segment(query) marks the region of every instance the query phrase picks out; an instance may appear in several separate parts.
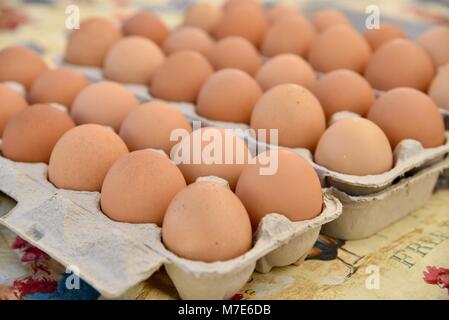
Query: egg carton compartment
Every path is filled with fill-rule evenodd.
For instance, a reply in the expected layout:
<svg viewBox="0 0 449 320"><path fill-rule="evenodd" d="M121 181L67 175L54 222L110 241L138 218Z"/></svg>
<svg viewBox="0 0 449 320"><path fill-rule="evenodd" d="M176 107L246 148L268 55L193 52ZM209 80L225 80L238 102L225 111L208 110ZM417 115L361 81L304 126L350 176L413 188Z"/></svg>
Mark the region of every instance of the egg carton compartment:
<svg viewBox="0 0 449 320"><path fill-rule="evenodd" d="M335 219L342 213L342 206L339 200L325 190L322 213L313 219L305 221L292 222L283 216L275 213L265 216L255 234L253 248L243 255L229 261L208 263L183 259L166 250L161 241L161 229L153 224L131 224L112 221L102 213L99 204L100 196L99 192L82 192L58 189L47 180L47 165L40 163L34 164L15 162L0 156L0 191L17 203L11 210L2 210L0 214L0 223L46 253L67 268L76 267L81 277L100 292L106 299L118 297L135 285L148 278L164 264L182 299L227 299L245 284L255 269L261 272L268 272L273 267L302 262L316 241L322 225Z"/></svg>
<svg viewBox="0 0 449 320"><path fill-rule="evenodd" d="M424 206L432 195L434 188L437 183L439 174L444 170L449 168L449 158L448 157L428 167L423 169L391 186L384 190L368 195L356 196L352 196L336 188L330 188L330 192L342 202L343 206L343 214L337 219L323 226L322 233L339 239L348 240L356 240L366 238L371 236L410 213Z"/></svg>

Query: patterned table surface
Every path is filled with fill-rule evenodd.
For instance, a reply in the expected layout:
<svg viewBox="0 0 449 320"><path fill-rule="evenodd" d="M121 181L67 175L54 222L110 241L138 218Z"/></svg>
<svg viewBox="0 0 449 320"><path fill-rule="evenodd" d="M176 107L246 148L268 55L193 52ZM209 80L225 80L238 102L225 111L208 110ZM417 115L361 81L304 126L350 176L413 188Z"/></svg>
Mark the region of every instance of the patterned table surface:
<svg viewBox="0 0 449 320"><path fill-rule="evenodd" d="M249 282L235 295L235 299L348 299L394 298L403 299L449 299L449 224L449 190L440 190L434 194L426 206L371 237L363 240L345 242L321 236L308 258L302 265L276 268L267 274L254 273ZM98 293L86 283L82 283L82 289L71 293L62 285L66 276L64 268L44 253L17 237L10 231L0 226L0 299L94 299L99 297ZM0 48L13 43L22 42L40 49L51 63L62 50L67 32L64 28L65 10L70 1L0 1ZM93 15L107 15L121 19L137 8L147 7L159 12L170 26L175 26L180 22L180 11L193 1L172 0L138 1L117 0L113 1L85 1L75 2L80 6L82 18ZM412 24L449 21L449 5L444 0L435 2L379 1L383 15L398 16ZM146 281L131 289L124 295L123 299L172 299L178 297L173 285L164 271L160 270ZM363 12L365 6L377 1L347 1L337 1L340 7ZM370 284L376 271L380 275L377 287ZM298 3L302 7L309 5L309 1L287 1ZM0 196L0 209L9 204Z"/></svg>

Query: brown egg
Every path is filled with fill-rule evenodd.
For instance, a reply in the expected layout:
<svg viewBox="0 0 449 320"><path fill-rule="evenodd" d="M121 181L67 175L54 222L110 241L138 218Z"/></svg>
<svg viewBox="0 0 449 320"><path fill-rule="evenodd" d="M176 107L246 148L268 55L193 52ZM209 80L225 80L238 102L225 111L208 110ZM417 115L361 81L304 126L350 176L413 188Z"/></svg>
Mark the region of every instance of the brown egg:
<svg viewBox="0 0 449 320"><path fill-rule="evenodd" d="M367 80L357 73L350 70L340 69L342 70L336 70L326 74L317 81L312 91L319 100L328 120L334 113L341 111L350 111L365 116L368 112L375 99L374 92Z"/></svg>
<svg viewBox="0 0 449 320"><path fill-rule="evenodd" d="M88 86L90 83L82 74L74 70L66 68L58 68L56 69L48 70L41 73L33 82L28 95L29 103L56 103L64 105L65 107L70 108L75 98L81 90Z"/></svg>
<svg viewBox="0 0 449 320"><path fill-rule="evenodd" d="M31 86L32 82L44 71L48 68L45 61L33 50L25 47L15 46L11 46L0 50L0 82L11 81L17 82L23 85L27 90Z"/></svg>
<svg viewBox="0 0 449 320"><path fill-rule="evenodd" d="M116 160L128 153L126 145L112 129L98 124L86 124L74 128L68 131L59 139L54 148L49 161L48 174L49 180L58 188L70 189L80 191L100 191L105 175Z"/></svg>
<svg viewBox="0 0 449 320"><path fill-rule="evenodd" d="M107 79L123 83L144 84L149 84L155 71L165 60L165 56L159 47L152 41L140 36L129 36L117 41L109 51L106 57L104 65L104 74Z"/></svg>
<svg viewBox="0 0 449 320"><path fill-rule="evenodd" d="M199 94L197 102L197 110L198 114L209 119L245 123L249 123L252 111L255 104L262 94L262 91L256 81L246 73L237 69L224 69L212 75L204 84Z"/></svg>
<svg viewBox="0 0 449 320"><path fill-rule="evenodd" d="M162 225L164 215L170 202L177 193L187 186L182 174L175 164L172 163L168 157L154 150L140 150L126 154L118 159L112 166L107 173L104 179L101 190L101 210L110 218L116 221L130 223L153 223L158 225Z"/></svg>
<svg viewBox="0 0 449 320"><path fill-rule="evenodd" d="M300 85L310 90L316 82L316 78L315 73L310 64L300 57L293 54L281 54L268 60L258 71L255 77L257 81L264 91L266 91L278 85L282 84L291 83Z"/></svg>
<svg viewBox="0 0 449 320"><path fill-rule="evenodd" d="M255 74L261 65L261 58L255 47L245 39L240 37L228 37L219 41L213 45L208 54L208 58L215 70L218 70L226 68L234 68L242 70L251 75Z"/></svg>
<svg viewBox="0 0 449 320"><path fill-rule="evenodd" d="M302 16L302 15L298 9L294 6L290 4L284 3L275 3L271 8L267 10L267 16L268 20L270 23L274 23L278 21L278 20L288 16L288 17L293 16Z"/></svg>
<svg viewBox="0 0 449 320"><path fill-rule="evenodd" d="M151 94L155 97L169 101L186 102L192 102L196 101L197 96L203 84L214 71L207 59L197 52L193 51L180 51L169 56L166 60L155 72L151 82Z"/></svg>
<svg viewBox="0 0 449 320"><path fill-rule="evenodd" d="M411 87L422 91L426 91L434 75L434 69L432 61L429 55L420 47L411 41L404 39L394 39L383 45L375 51L366 67L365 73L365 77L375 89L384 90L384 91L399 87Z"/></svg>
<svg viewBox="0 0 449 320"><path fill-rule="evenodd" d="M184 21L184 25L189 26L197 27L203 29L206 33L212 34L220 20L222 16L222 11L218 8L214 6L207 3L195 3L185 12Z"/></svg>
<svg viewBox="0 0 449 320"><path fill-rule="evenodd" d="M223 261L238 257L250 249L252 244L252 232L248 214L244 206L234 193L225 187L214 182L200 181L192 184L177 194L171 202L165 215L162 228L162 236L164 245L175 254L186 259L210 262Z"/></svg>
<svg viewBox="0 0 449 320"><path fill-rule="evenodd" d="M386 22L380 24L379 29L368 29L362 34L370 45L373 51L374 51L382 45L387 42L394 39L399 38L406 38L405 32L397 25Z"/></svg>
<svg viewBox="0 0 449 320"><path fill-rule="evenodd" d="M71 111L71 116L77 124L94 123L112 127L116 131L118 131L123 121L130 112L139 104L139 100L125 87L116 83L108 81L102 81L90 85L81 91L75 99Z"/></svg>
<svg viewBox="0 0 449 320"><path fill-rule="evenodd" d="M293 84L281 84L267 91L259 100L253 110L250 126L255 130L264 129L278 129L278 144L282 146L297 148L306 148L313 151L326 126L324 113L319 102L311 92L303 87ZM270 143L276 143L269 138L271 137L261 134L257 134L258 139Z"/></svg>
<svg viewBox="0 0 449 320"><path fill-rule="evenodd" d="M437 147L445 142L445 131L443 119L435 103L425 94L415 89L409 88L398 88L389 91L376 100L368 114L368 119L377 124L386 134L393 148L404 139L413 139L418 141L426 148Z"/></svg>
<svg viewBox="0 0 449 320"><path fill-rule="evenodd" d="M173 147L171 157L178 165L184 176L188 184L195 182L196 178L207 176L216 176L226 180L229 184L232 190L234 189L241 171L250 158L250 154L246 146L245 142L230 131L225 129L212 127L207 127L195 130L188 136L184 137L179 144Z"/></svg>
<svg viewBox="0 0 449 320"><path fill-rule="evenodd" d="M131 151L150 148L163 150L169 155L172 147L180 141L175 140L171 141L170 136L175 129L182 129L189 133L193 130L189 122L176 108L169 104L158 101L153 101L141 105L131 112L128 115L123 122L120 131L120 135Z"/></svg>
<svg viewBox="0 0 449 320"><path fill-rule="evenodd" d="M245 38L252 43L255 47L259 47L268 28L268 22L263 10L260 6L249 3L242 3L238 5L231 6L224 11L223 16L220 20L214 31L214 34L217 39L220 39L231 36L239 36Z"/></svg>
<svg viewBox="0 0 449 320"><path fill-rule="evenodd" d="M199 28L193 27L183 27L171 33L166 39L163 46L164 52L168 55L172 54L172 53L184 50L189 50L196 51L204 55L206 55L212 46L213 42L212 38L203 30Z"/></svg>
<svg viewBox="0 0 449 320"><path fill-rule="evenodd" d="M255 164L250 164L246 165L238 181L236 189L236 194L244 204L249 214L254 231L264 216L271 213L276 213L284 215L292 221L299 221L312 219L321 213L323 200L320 182L316 173L310 164L303 158L299 155L289 150L269 150L257 156ZM272 174L261 174L261 168L267 167L267 160L276 162L277 166Z"/></svg>
<svg viewBox="0 0 449 320"><path fill-rule="evenodd" d="M242 4L250 4L260 6L262 5L261 0L225 0L223 4L223 9L226 10L233 7L238 6Z"/></svg>
<svg viewBox="0 0 449 320"><path fill-rule="evenodd" d="M89 18L81 22L80 29L75 29L69 36L65 53L65 61L72 64L98 67L102 67L107 53L114 43L120 39L122 35L118 24L105 18L99 17L92 18Z"/></svg>
<svg viewBox="0 0 449 320"><path fill-rule="evenodd" d="M15 161L26 162L41 162L48 163L53 148L60 137L67 131L75 126L74 123L67 113L49 105L45 104L36 104L20 111L10 118L4 129L3 135L2 150L4 156Z"/></svg>
<svg viewBox="0 0 449 320"><path fill-rule="evenodd" d="M439 67L448 63L449 63L449 27L436 27L421 34L417 40L417 43L424 48L431 57L435 66L435 67Z"/></svg>
<svg viewBox="0 0 449 320"><path fill-rule="evenodd" d="M351 26L351 22L339 11L334 9L324 9L316 12L312 18L312 21L316 29L321 32L331 27L338 25L342 25Z"/></svg>
<svg viewBox="0 0 449 320"><path fill-rule="evenodd" d="M4 129L7 123L11 117L28 106L27 102L18 91L4 84L0 84L0 138L2 137Z"/></svg>
<svg viewBox="0 0 449 320"><path fill-rule="evenodd" d="M321 72L328 72L339 69L349 69L360 73L364 71L365 67L369 60L371 55L371 49L367 42L362 36L349 26L343 25L339 25L328 28L317 36L311 46L309 52L308 60L314 69Z"/></svg>
<svg viewBox="0 0 449 320"><path fill-rule="evenodd" d="M390 144L384 132L375 124L367 119L359 118L349 118L338 121L329 127L322 136L315 152L315 162L320 165L325 167L330 170L341 173L360 176L381 174L391 169L393 165L393 156Z"/></svg>
<svg viewBox="0 0 449 320"><path fill-rule="evenodd" d="M169 34L169 30L165 23L156 15L149 11L140 11L131 16L123 22L122 28L123 32L126 36L132 35L141 36L149 39L156 43L157 45L161 46Z"/></svg>
<svg viewBox="0 0 449 320"><path fill-rule="evenodd" d="M262 54L269 57L284 53L290 53L302 56L306 56L313 40L316 36L316 32L313 26L306 18L299 15L289 16L280 19L269 28L264 38L261 49Z"/></svg>
<svg viewBox="0 0 449 320"><path fill-rule="evenodd" d="M429 91L429 95L438 107L444 108L449 111L449 92L448 88L449 78L449 63L444 66L440 67L436 76L431 83Z"/></svg>

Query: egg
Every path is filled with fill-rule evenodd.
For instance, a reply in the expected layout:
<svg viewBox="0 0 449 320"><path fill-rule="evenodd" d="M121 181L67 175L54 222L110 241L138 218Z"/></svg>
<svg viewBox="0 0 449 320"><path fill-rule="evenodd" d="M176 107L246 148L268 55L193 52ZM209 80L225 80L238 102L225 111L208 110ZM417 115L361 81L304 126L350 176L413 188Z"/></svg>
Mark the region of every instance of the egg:
<svg viewBox="0 0 449 320"><path fill-rule="evenodd" d="M258 71L255 78L263 90L266 91L278 85L289 83L297 84L311 90L316 81L315 73L309 63L297 55L291 54L281 54L267 60Z"/></svg>
<svg viewBox="0 0 449 320"><path fill-rule="evenodd" d="M339 11L334 9L325 9L318 11L314 14L312 18L312 22L317 30L320 32L337 25L342 25L351 26L351 22Z"/></svg>
<svg viewBox="0 0 449 320"><path fill-rule="evenodd" d="M96 124L85 124L73 128L65 133L58 141L54 147L50 158L48 170L48 178L56 187L66 189L81 191L100 191L105 175L116 160L129 152L125 144L115 132L111 128Z"/></svg>
<svg viewBox="0 0 449 320"><path fill-rule="evenodd" d="M102 81L90 85L81 91L74 100L71 111L71 116L77 124L81 124L94 123L112 127L114 130L118 131L125 117L139 104L139 100L134 96L132 92L122 85L108 81Z"/></svg>
<svg viewBox="0 0 449 320"><path fill-rule="evenodd" d="M345 174L361 176L381 174L391 169L393 165L393 153L388 139L384 132L374 123L366 119L356 117L344 119L336 122L327 129L320 139L314 155L314 159L316 163L333 171Z"/></svg>
<svg viewBox="0 0 449 320"><path fill-rule="evenodd" d="M4 129L6 125L10 118L20 111L27 107L28 105L27 101L22 96L19 92L5 84L0 84L0 138L2 137Z"/></svg>
<svg viewBox="0 0 449 320"><path fill-rule="evenodd" d="M106 57L103 71L106 78L117 82L148 85L155 71L165 60L165 56L159 47L152 41L140 36L128 36L116 42L109 51Z"/></svg>
<svg viewBox="0 0 449 320"><path fill-rule="evenodd" d="M365 72L365 77L375 89L386 91L398 87L411 87L422 91L426 91L434 75L434 69L432 61L429 55L419 46L409 40L403 39L395 39L386 43L376 50L367 64Z"/></svg>
<svg viewBox="0 0 449 320"><path fill-rule="evenodd" d="M239 36L245 38L256 47L259 47L268 28L268 22L262 7L249 3L242 3L237 5L231 6L225 10L222 17L218 23L214 31L214 36L218 39L220 39L231 36Z"/></svg>
<svg viewBox="0 0 449 320"><path fill-rule="evenodd" d="M348 111L356 113L363 116L367 114L369 109L374 102L375 98L373 89L366 79L359 74L351 70L339 69L326 74L319 79L313 88L312 92L319 100L328 120L334 113L341 111Z"/></svg>
<svg viewBox="0 0 449 320"><path fill-rule="evenodd" d="M433 80L430 86L429 95L438 107L444 108L449 111L449 92L448 88L449 78L449 63L444 66L440 67L436 76Z"/></svg>
<svg viewBox="0 0 449 320"><path fill-rule="evenodd" d="M154 150L140 150L126 154L118 159L112 166L107 173L104 179L101 190L101 208L105 215L116 221L130 223L153 223L161 226L164 215L170 202L177 193L187 186L182 174L175 164L172 163L168 157Z"/></svg>
<svg viewBox="0 0 449 320"><path fill-rule="evenodd" d="M103 17L92 17L81 22L80 28L72 31L69 37L65 51L65 61L72 64L96 67L102 67L107 53L114 43L123 37L118 24Z"/></svg>
<svg viewBox="0 0 449 320"><path fill-rule="evenodd" d="M256 130L258 140L276 144L270 137L260 134L257 130L263 129L268 130L272 129L277 130L278 140L278 144L282 146L294 148L306 148L313 151L320 137L325 129L325 115L319 102L311 92L305 88L295 84L283 84L272 88L263 94L254 107L250 123L251 128Z"/></svg>
<svg viewBox="0 0 449 320"><path fill-rule="evenodd" d="M37 104L23 109L10 118L5 127L3 132L2 151L4 156L15 161L26 162L41 162L48 163L52 151L59 138L67 131L74 127L74 123L67 113L49 105L45 104Z"/></svg>
<svg viewBox="0 0 449 320"><path fill-rule="evenodd" d="M206 127L195 130L188 136L183 137L180 143L174 146L172 150L171 158L178 166L182 172L188 184L195 182L196 178L207 176L216 176L226 180L233 191L244 165L250 158L250 154L244 141L238 137L228 129L217 128L213 127Z"/></svg>
<svg viewBox="0 0 449 320"><path fill-rule="evenodd" d="M276 3L270 8L266 12L268 20L270 23L274 23L278 21L278 20L288 16L302 16L302 15L296 7L290 4L284 3Z"/></svg>
<svg viewBox="0 0 449 320"><path fill-rule="evenodd" d="M152 79L150 91L153 96L164 100L182 102L194 102L203 84L207 79L213 73L213 69L207 59L197 52L188 50L175 53L169 56L166 60L155 72Z"/></svg>
<svg viewBox="0 0 449 320"><path fill-rule="evenodd" d="M371 56L371 49L367 42L362 36L349 26L343 25L339 25L328 28L317 36L311 45L308 57L309 62L316 71L323 72L328 72L339 69L349 69L357 72L362 73Z"/></svg>
<svg viewBox="0 0 449 320"><path fill-rule="evenodd" d="M189 50L196 51L204 55L206 55L212 46L213 42L212 38L203 30L199 28L193 27L183 27L171 33L166 39L164 43L163 48L164 52L168 55L172 54L172 53L184 50Z"/></svg>
<svg viewBox="0 0 449 320"><path fill-rule="evenodd" d="M285 216L292 221L299 221L312 219L320 214L322 209L323 197L320 182L316 173L309 163L299 155L289 150L269 150L257 156L255 163L246 165L241 174L236 189L236 194L243 203L248 211L253 229L255 230L264 216L271 213L277 213ZM261 174L261 169L267 165L268 161L276 161L277 168L272 174Z"/></svg>
<svg viewBox="0 0 449 320"><path fill-rule="evenodd" d="M78 93L91 83L80 73L74 70L66 68L56 68L58 69L47 70L41 73L33 82L29 91L28 98L31 104L42 103L57 103L69 108L71 107L74 100Z"/></svg>
<svg viewBox="0 0 449 320"><path fill-rule="evenodd" d="M222 11L218 8L214 6L207 3L195 3L185 12L184 19L184 26L191 26L203 29L206 33L212 34L219 22L222 16Z"/></svg>
<svg viewBox="0 0 449 320"><path fill-rule="evenodd" d="M223 6L222 6L224 10L226 10L230 8L238 6L242 4L250 4L260 6L262 5L261 0L226 0L225 2L224 0Z"/></svg>
<svg viewBox="0 0 449 320"><path fill-rule="evenodd" d="M123 122L120 131L120 136L131 151L150 148L163 150L169 155L172 147L179 141L170 139L172 132L178 129L182 129L189 133L193 130L188 120L173 106L167 103L156 101L152 101L141 105L131 112L128 115Z"/></svg>
<svg viewBox="0 0 449 320"><path fill-rule="evenodd" d="M124 21L122 27L123 33L127 36L133 35L140 36L147 38L155 43L159 46L161 46L169 34L169 30L165 23L158 16L153 13L149 11L139 11L128 18Z"/></svg>
<svg viewBox="0 0 449 320"><path fill-rule="evenodd" d="M432 59L435 67L439 67L449 63L449 27L435 27L421 34L416 41L417 43L425 49Z"/></svg>
<svg viewBox="0 0 449 320"><path fill-rule="evenodd" d="M171 202L166 212L162 227L162 236L163 242L167 249L185 259L208 262L223 261L235 258L245 253L252 247L252 232L248 214L240 200L227 188L214 182L200 181L192 184L178 193Z"/></svg>
<svg viewBox="0 0 449 320"><path fill-rule="evenodd" d="M412 139L416 140L422 144L424 148L430 148L442 145L445 141L445 131L443 119L435 103L425 94L413 88L398 88L389 91L376 100L368 114L368 119L374 122L384 131L390 142L393 148L404 139Z"/></svg>
<svg viewBox="0 0 449 320"><path fill-rule="evenodd" d="M11 46L0 50L0 82L11 81L17 82L24 86L27 90L31 86L32 82L44 71L48 69L47 65L41 56L31 49L19 46Z"/></svg>
<svg viewBox="0 0 449 320"><path fill-rule="evenodd" d="M385 22L380 24L378 29L367 29L363 34L363 35L370 45L373 51L374 51L382 45L387 42L394 39L399 38L406 38L405 32L398 26L391 23Z"/></svg>
<svg viewBox="0 0 449 320"><path fill-rule="evenodd" d="M262 91L257 82L245 72L237 69L223 69L212 75L204 84L199 94L196 107L198 114L209 119L215 120L236 122L241 123L249 123L252 110L255 104L262 94Z"/></svg>
<svg viewBox="0 0 449 320"><path fill-rule="evenodd" d="M278 20L268 30L263 40L261 50L262 54L268 57L276 56L277 54L288 53L296 54L300 56L306 56L312 42L316 36L316 31L310 22L305 18L299 15L295 15L293 16L288 16Z"/></svg>
<svg viewBox="0 0 449 320"><path fill-rule="evenodd" d="M226 68L234 68L242 70L246 72L250 75L254 75L260 67L262 62L259 53L253 45L245 39L240 37L227 37L215 43L211 48L207 56L214 69L218 70Z"/></svg>

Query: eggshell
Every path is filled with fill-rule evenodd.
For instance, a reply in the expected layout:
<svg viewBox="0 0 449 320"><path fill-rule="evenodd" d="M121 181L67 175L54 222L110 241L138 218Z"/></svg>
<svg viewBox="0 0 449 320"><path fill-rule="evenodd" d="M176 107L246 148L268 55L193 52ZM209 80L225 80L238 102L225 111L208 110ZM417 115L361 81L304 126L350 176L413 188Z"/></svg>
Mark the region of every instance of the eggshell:
<svg viewBox="0 0 449 320"><path fill-rule="evenodd" d="M238 257L248 251L252 244L252 232L248 214L240 200L226 187L212 182L201 181L192 184L177 194L170 204L165 215L162 228L162 236L164 244L169 250L181 257L188 259L208 262L223 261Z"/></svg>
<svg viewBox="0 0 449 320"><path fill-rule="evenodd" d="M278 20L268 30L264 38L261 49L263 55L270 57L284 53L293 53L302 56L306 56L312 42L316 36L316 32L313 26L306 18L299 15L292 16L288 16Z"/></svg>
<svg viewBox="0 0 449 320"><path fill-rule="evenodd" d="M449 63L449 27L436 27L421 34L416 41L419 45L423 47L431 57L435 66L438 67Z"/></svg>
<svg viewBox="0 0 449 320"><path fill-rule="evenodd" d="M404 139L413 139L419 141L426 148L436 147L444 143L445 139L445 131L443 119L435 103L425 94L415 89L409 88L398 88L389 91L376 100L368 114L368 119L377 124L386 134L393 148Z"/></svg>
<svg viewBox="0 0 449 320"><path fill-rule="evenodd" d="M154 101L140 105L127 115L120 129L120 135L131 151L150 148L164 150L169 156L171 148L179 141L171 141L170 136L175 129L184 129L188 133L192 132L192 127L186 118L173 105L158 101Z"/></svg>
<svg viewBox="0 0 449 320"><path fill-rule="evenodd" d="M385 22L380 24L378 29L367 29L363 34L363 35L370 45L373 51L374 51L382 45L387 42L394 39L399 38L406 38L405 32L398 26L391 23Z"/></svg>
<svg viewBox="0 0 449 320"><path fill-rule="evenodd" d="M211 48L207 56L214 69L218 70L226 68L234 68L242 70L251 75L255 74L261 65L261 58L255 47L245 39L240 37L227 37L215 43Z"/></svg>
<svg viewBox="0 0 449 320"><path fill-rule="evenodd" d="M158 16L153 13L149 11L140 11L131 16L123 22L122 28L123 32L126 36L132 35L141 36L149 39L156 43L157 45L161 46L169 34L169 30L165 23Z"/></svg>
<svg viewBox="0 0 449 320"><path fill-rule="evenodd" d="M67 44L65 52L65 61L72 64L98 67L102 67L107 53L114 43L120 39L122 35L118 24L103 17L92 17L81 22L80 29L76 29L71 32Z"/></svg>
<svg viewBox="0 0 449 320"><path fill-rule="evenodd" d="M188 136L183 137L180 143L173 147L171 157L178 165L184 176L188 184L193 183L198 177L209 176L216 176L226 180L233 191L245 163L250 159L250 154L244 141L228 130L222 128L208 127L195 130Z"/></svg>
<svg viewBox="0 0 449 320"><path fill-rule="evenodd" d="M27 101L25 100L19 92L11 88L6 85L0 84L0 138L2 137L5 126L9 119L17 113L27 107L28 105Z"/></svg>
<svg viewBox="0 0 449 320"><path fill-rule="evenodd" d="M222 11L218 8L214 6L207 3L195 3L185 12L184 21L184 25L189 26L197 27L202 29L211 35L220 20L222 16Z"/></svg>
<svg viewBox="0 0 449 320"><path fill-rule="evenodd" d="M268 20L270 23L274 23L278 21L278 20L288 16L302 16L302 15L298 9L294 6L290 4L284 3L276 3L270 8L266 11L267 16Z"/></svg>
<svg viewBox="0 0 449 320"><path fill-rule="evenodd" d="M159 47L152 41L140 36L128 36L116 42L107 54L104 65L104 74L107 79L123 83L145 84L148 85L155 71L165 60L165 56Z"/></svg>
<svg viewBox="0 0 449 320"><path fill-rule="evenodd" d="M172 163L168 157L156 151L150 150L139 150L124 155L115 162L106 174L101 190L101 209L108 217L115 221L131 223L153 223L161 225L163 220L164 215L170 202L177 193L187 186L182 174L176 166Z"/></svg>
<svg viewBox="0 0 449 320"><path fill-rule="evenodd" d="M359 118L348 118L336 122L328 128L322 136L315 151L315 162L331 170L341 173L360 176L380 174L385 172L391 169L393 165L393 156L390 144L384 132L375 124L367 119Z"/></svg>
<svg viewBox="0 0 449 320"><path fill-rule="evenodd" d="M48 68L45 61L33 50L25 47L17 46L11 46L0 50L0 82L8 81L12 81L20 83L27 89L31 86L32 82L44 71Z"/></svg>
<svg viewBox="0 0 449 320"><path fill-rule="evenodd" d="M223 9L226 10L230 8L238 6L242 4L250 4L260 6L262 5L261 0L225 0L223 4Z"/></svg>
<svg viewBox="0 0 449 320"><path fill-rule="evenodd" d="M74 123L67 113L45 104L37 104L32 106L25 108L14 115L8 122L5 127L3 134L2 151L4 156L15 161L26 162L41 162L48 163L53 148L60 137L67 131L75 126Z"/></svg>
<svg viewBox="0 0 449 320"><path fill-rule="evenodd" d="M365 67L368 62L371 55L371 49L367 42L362 36L349 26L343 25L338 25L328 28L317 36L313 42L310 48L308 59L314 69L321 72L329 72L338 69L349 69L360 73L364 71Z"/></svg>
<svg viewBox="0 0 449 320"><path fill-rule="evenodd" d="M185 102L194 102L203 84L209 76L213 73L213 69L208 60L198 53L194 51L186 51L188 50L175 53L169 56L166 60L154 73L151 83L151 94L155 97L170 101Z"/></svg>
<svg viewBox="0 0 449 320"><path fill-rule="evenodd" d="M434 102L435 102L438 107L444 108L449 111L449 92L448 88L449 78L449 63L444 66L440 67L436 76L431 83L429 91L429 95Z"/></svg>
<svg viewBox="0 0 449 320"><path fill-rule="evenodd" d="M41 73L33 82L28 95L28 98L31 103L56 103L61 104L70 109L75 98L81 90L88 86L91 83L80 73L71 69L65 68L58 68L56 69L48 70Z"/></svg>
<svg viewBox="0 0 449 320"><path fill-rule="evenodd" d="M334 9L325 9L316 12L312 18L312 22L317 30L320 32L337 25L342 25L351 26L351 22L339 11Z"/></svg>
<svg viewBox="0 0 449 320"><path fill-rule="evenodd" d="M224 12L222 17L219 22L214 31L214 36L218 39L220 39L231 36L239 36L245 38L253 44L254 46L259 47L268 28L268 22L264 12L260 6L249 3L243 3L228 7Z"/></svg>
<svg viewBox="0 0 449 320"><path fill-rule="evenodd" d="M340 69L326 74L317 81L312 91L313 93L319 100L328 120L334 113L341 111L349 111L364 116L368 113L369 109L374 102L375 98L373 89L366 79L357 73L350 70Z"/></svg>
<svg viewBox="0 0 449 320"><path fill-rule="evenodd" d="M272 213L282 214L292 221L299 221L312 219L321 213L323 199L320 182L316 173L309 163L299 155L289 150L269 150L257 156L255 164L250 164L246 165L238 181L236 189L236 194L244 204L249 213L253 229L256 229L261 219L266 215ZM267 158L271 161L277 161L277 170L272 174L261 174L261 168L266 167Z"/></svg>
<svg viewBox="0 0 449 320"><path fill-rule="evenodd" d="M399 87L411 87L422 91L426 91L434 75L434 69L432 61L429 55L419 46L409 40L403 39L395 39L386 43L375 51L366 67L365 76L374 88L385 91Z"/></svg>
<svg viewBox="0 0 449 320"><path fill-rule="evenodd" d="M262 66L258 71L255 78L264 91L266 91L278 85L282 84L291 83L300 85L311 90L316 81L315 73L309 63L297 55L291 54L280 54L270 59L262 65Z"/></svg>
<svg viewBox="0 0 449 320"><path fill-rule="evenodd" d="M236 122L243 123L249 123L252 111L255 104L262 94L262 91L256 81L246 73L237 69L223 69L212 75L204 84L199 94L197 102L197 110L198 114L207 118L215 120Z"/></svg>
<svg viewBox="0 0 449 320"><path fill-rule="evenodd" d="M320 137L325 129L325 115L319 102L311 92L305 88L294 84L281 84L265 92L256 104L252 113L250 125L254 130L265 129L278 129L278 144L282 146L296 148L307 148L313 151ZM262 141L271 142L269 136L258 134L257 138Z"/></svg>
<svg viewBox="0 0 449 320"><path fill-rule="evenodd" d="M183 27L171 33L166 39L163 46L164 52L168 55L172 54L172 53L184 50L189 50L196 51L204 55L209 51L213 44L212 38L203 30L199 28L193 27Z"/></svg>
<svg viewBox="0 0 449 320"><path fill-rule="evenodd" d="M98 124L86 124L74 128L66 132L57 142L51 154L48 170L48 175L49 179L56 187L81 191L100 191L106 173L116 160L129 152L126 145L112 129Z"/></svg>
<svg viewBox="0 0 449 320"><path fill-rule="evenodd" d="M112 127L114 130L118 131L124 119L139 103L138 99L134 96L132 92L122 85L108 81L102 81L90 85L81 91L75 99L71 111L71 116L77 124L94 123Z"/></svg>

